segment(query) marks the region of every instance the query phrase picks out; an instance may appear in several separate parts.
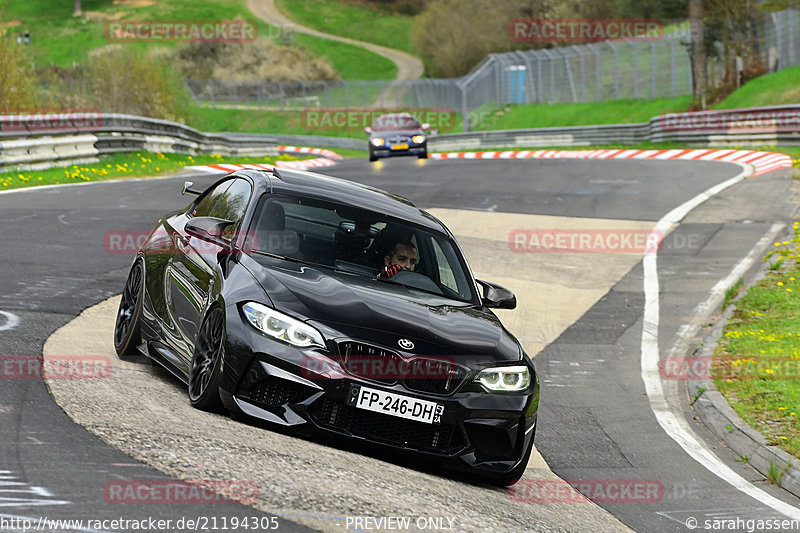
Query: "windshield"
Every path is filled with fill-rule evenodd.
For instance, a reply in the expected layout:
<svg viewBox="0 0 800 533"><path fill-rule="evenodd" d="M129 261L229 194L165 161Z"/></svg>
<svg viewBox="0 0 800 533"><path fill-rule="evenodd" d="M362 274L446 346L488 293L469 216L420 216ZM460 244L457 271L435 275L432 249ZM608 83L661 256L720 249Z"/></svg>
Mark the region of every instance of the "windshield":
<svg viewBox="0 0 800 533"><path fill-rule="evenodd" d="M377 277L387 266L400 265L402 272L386 280L461 301L473 301L474 297L465 263L457 248L447 235L427 230L378 213L343 205L302 198L265 196L261 201L254 221L251 250L280 256L297 261L370 277Z"/></svg>
<svg viewBox="0 0 800 533"><path fill-rule="evenodd" d="M372 129L376 131L406 130L413 129L421 129L421 126L418 120L411 115L406 115L391 114L387 115L383 115L375 120Z"/></svg>

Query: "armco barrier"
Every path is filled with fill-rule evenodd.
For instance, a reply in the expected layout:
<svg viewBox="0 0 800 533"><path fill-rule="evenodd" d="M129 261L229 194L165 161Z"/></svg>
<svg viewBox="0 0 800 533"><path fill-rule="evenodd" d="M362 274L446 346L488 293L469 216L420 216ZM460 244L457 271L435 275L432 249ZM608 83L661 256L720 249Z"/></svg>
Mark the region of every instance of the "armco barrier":
<svg viewBox="0 0 800 533"><path fill-rule="evenodd" d="M675 142L707 146L800 144L800 105L786 105L755 108L679 113L673 113L651 118L650 122L642 123L486 131L443 135L430 138L429 149L439 151L485 148L569 146L585 146L615 144L637 144L645 142Z"/></svg>
<svg viewBox="0 0 800 533"><path fill-rule="evenodd" d="M0 116L0 169L27 168L42 168L96 160L98 155L142 150L194 154L212 153L229 156L255 157L276 155L278 144L360 149L367 149L366 140L350 138L296 135L277 135L226 133L204 133L178 123L124 114L75 113L70 115L70 120L46 121L42 115L20 116ZM488 131L431 136L428 143L430 151L444 151L482 148L568 146L584 146L668 141L705 146L800 144L800 104L757 108L668 114L656 117L645 123L603 125Z"/></svg>
<svg viewBox="0 0 800 533"><path fill-rule="evenodd" d="M226 156L257 157L278 155L278 144L293 145L297 144L359 149L366 149L366 141L334 137L278 136L258 134L203 133L179 123L131 115L78 112L59 115L0 115L0 169L37 169L96 161L99 155L127 152L147 151L168 153L205 154L218 154Z"/></svg>

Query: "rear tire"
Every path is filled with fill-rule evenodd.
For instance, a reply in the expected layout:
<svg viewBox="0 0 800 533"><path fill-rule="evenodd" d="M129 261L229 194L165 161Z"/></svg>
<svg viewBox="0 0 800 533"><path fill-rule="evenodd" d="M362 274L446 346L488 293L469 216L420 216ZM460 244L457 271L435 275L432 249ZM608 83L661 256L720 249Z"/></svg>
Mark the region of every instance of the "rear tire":
<svg viewBox="0 0 800 533"><path fill-rule="evenodd" d="M224 348L224 315L222 309L215 307L206 316L198 334L189 374L188 392L191 405L199 410L210 411L219 410L222 405L218 390L221 380L221 371Z"/></svg>
<svg viewBox="0 0 800 533"><path fill-rule="evenodd" d="M144 289L144 267L141 260L137 260L131 268L120 302L115 325L114 338L114 347L118 356L135 355L139 353L137 348L142 342L139 322L142 310Z"/></svg>

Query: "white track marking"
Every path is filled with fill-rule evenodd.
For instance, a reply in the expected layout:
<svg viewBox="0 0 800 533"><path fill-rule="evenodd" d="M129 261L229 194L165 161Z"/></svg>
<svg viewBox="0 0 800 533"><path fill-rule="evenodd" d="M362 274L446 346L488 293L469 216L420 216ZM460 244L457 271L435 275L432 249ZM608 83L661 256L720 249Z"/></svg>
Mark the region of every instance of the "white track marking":
<svg viewBox="0 0 800 533"><path fill-rule="evenodd" d="M3 311L0 311L0 315L5 317L4 323L0 324L0 331L11 330L19 324L19 318L15 315L11 313Z"/></svg>
<svg viewBox="0 0 800 533"><path fill-rule="evenodd" d="M666 433L682 447L686 453L715 475L738 490L767 506L793 519L800 519L800 510L776 498L753 485L726 465L707 448L704 443L666 400L659 373L659 358L658 333L660 312L659 305L659 282L657 268L657 252L646 252L643 259L643 285L645 301L641 346L641 373L652 410L657 420ZM678 223L693 209L721 191L741 181L753 173L753 167L741 165L744 169L738 175L707 190L672 210L659 220L653 230L654 235L660 235L666 233L672 225ZM735 268L724 281L733 284L739 268Z"/></svg>

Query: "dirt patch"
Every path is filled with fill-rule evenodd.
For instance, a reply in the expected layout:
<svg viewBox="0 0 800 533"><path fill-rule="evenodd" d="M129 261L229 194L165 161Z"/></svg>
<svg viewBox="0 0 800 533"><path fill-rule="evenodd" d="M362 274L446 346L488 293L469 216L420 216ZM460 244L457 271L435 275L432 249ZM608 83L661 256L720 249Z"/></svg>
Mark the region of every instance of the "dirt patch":
<svg viewBox="0 0 800 533"><path fill-rule="evenodd" d="M86 19L96 23L100 23L109 21L118 20L126 16L129 13L125 11L121 11L113 13L106 13L95 11L84 11L82 16Z"/></svg>
<svg viewBox="0 0 800 533"><path fill-rule="evenodd" d="M146 7L155 4L155 0L114 0L112 5L122 5L132 7Z"/></svg>

